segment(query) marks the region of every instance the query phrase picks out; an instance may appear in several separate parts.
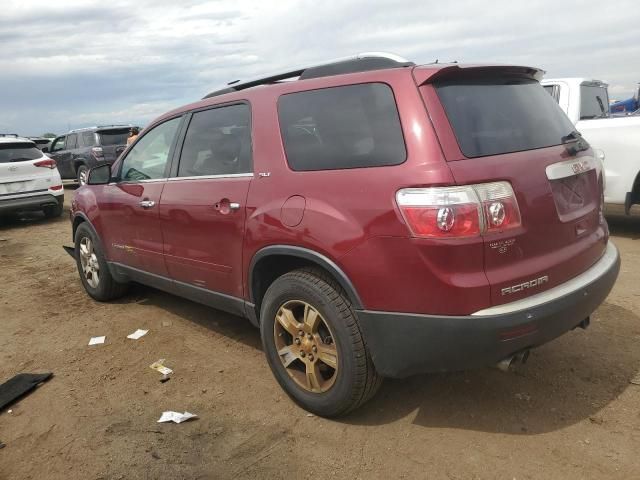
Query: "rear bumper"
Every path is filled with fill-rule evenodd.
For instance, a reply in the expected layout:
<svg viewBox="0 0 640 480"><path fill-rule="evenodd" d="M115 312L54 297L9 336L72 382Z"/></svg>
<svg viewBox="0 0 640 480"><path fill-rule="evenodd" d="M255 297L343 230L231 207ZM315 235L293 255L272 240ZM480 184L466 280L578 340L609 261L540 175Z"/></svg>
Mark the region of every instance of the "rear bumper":
<svg viewBox="0 0 640 480"><path fill-rule="evenodd" d="M62 193L57 195L49 194L34 195L34 196L10 199L4 200L0 200L0 213L6 213L16 211L40 210L47 206L62 205L64 201L64 193L61 189Z"/></svg>
<svg viewBox="0 0 640 480"><path fill-rule="evenodd" d="M469 316L436 316L361 310L357 312L361 329L377 370L383 376L400 378L420 373L463 370L493 365L517 352L544 344L574 328L590 315L605 299L614 285L621 264L617 248L610 242L605 253L598 262L585 272L571 280L552 289L519 301L483 310Z"/></svg>

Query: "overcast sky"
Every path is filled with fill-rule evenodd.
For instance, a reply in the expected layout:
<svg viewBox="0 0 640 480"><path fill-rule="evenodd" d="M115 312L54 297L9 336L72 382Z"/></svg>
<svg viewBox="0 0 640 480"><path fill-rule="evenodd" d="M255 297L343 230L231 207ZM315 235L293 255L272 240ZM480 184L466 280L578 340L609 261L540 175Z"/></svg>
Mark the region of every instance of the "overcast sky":
<svg viewBox="0 0 640 480"><path fill-rule="evenodd" d="M365 51L391 51L419 63L442 61L519 63L540 67L547 71L547 77L582 76L606 80L610 85L610 97L621 99L631 96L640 77L640 4L635 0L565 2L554 0L503 1L361 0L249 1L139 0L135 1L3 0L0 18L0 130L35 135L98 124L123 123L144 124L169 109L193 101L229 81Z"/></svg>

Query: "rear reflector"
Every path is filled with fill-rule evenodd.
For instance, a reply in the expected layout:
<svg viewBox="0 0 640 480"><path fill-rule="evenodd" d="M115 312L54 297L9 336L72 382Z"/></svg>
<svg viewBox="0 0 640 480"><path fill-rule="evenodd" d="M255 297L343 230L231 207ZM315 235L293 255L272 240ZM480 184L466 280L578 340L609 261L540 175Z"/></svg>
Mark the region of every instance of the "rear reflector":
<svg viewBox="0 0 640 480"><path fill-rule="evenodd" d="M37 167L42 167L51 169L55 169L56 168L56 164L55 160L47 158L36 162L35 161L33 165Z"/></svg>
<svg viewBox="0 0 640 480"><path fill-rule="evenodd" d="M484 184L449 187L415 188L402 189L396 193L396 201L411 232L415 237L438 238L462 238L479 236L484 233L501 231L521 226L521 220L518 205L511 185L507 182L495 182Z"/></svg>
<svg viewBox="0 0 640 480"><path fill-rule="evenodd" d="M63 185L57 185L49 187L50 191L51 190L57 191L63 189Z"/></svg>

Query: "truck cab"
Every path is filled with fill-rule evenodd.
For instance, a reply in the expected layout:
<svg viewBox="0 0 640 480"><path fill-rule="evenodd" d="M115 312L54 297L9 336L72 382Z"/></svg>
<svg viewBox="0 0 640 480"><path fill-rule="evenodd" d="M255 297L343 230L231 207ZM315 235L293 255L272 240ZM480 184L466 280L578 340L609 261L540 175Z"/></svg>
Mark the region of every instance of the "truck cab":
<svg viewBox="0 0 640 480"><path fill-rule="evenodd" d="M605 204L624 206L625 213L630 214L632 205L640 203L640 157L637 152L640 151L640 116L612 117L609 110L608 84L603 81L585 78L560 78L556 79L545 79L541 83L545 89L556 101L586 140L598 151L599 156L604 163L606 185L605 190Z"/></svg>

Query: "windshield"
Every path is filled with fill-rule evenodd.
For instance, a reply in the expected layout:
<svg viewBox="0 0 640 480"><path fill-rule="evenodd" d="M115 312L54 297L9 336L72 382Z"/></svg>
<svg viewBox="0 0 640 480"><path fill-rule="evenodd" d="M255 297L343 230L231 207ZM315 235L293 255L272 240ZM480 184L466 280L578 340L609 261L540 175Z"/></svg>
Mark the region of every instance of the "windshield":
<svg viewBox="0 0 640 480"><path fill-rule="evenodd" d="M43 154L40 150L36 148L34 144L28 143L10 143L8 144L0 144L0 163L16 162L33 160L41 158Z"/></svg>
<svg viewBox="0 0 640 480"><path fill-rule="evenodd" d="M527 78L510 77L506 78L450 81L435 84L435 88L455 134L459 146L463 154L470 158L543 148L561 144L564 137L574 130L574 126L554 100L537 81Z"/></svg>
<svg viewBox="0 0 640 480"><path fill-rule="evenodd" d="M130 129L126 128L128 129L122 130L114 130L102 131L98 132L100 140L100 145L104 146L121 145L126 145L127 139L128 138Z"/></svg>

